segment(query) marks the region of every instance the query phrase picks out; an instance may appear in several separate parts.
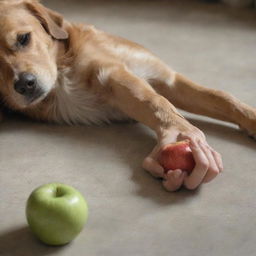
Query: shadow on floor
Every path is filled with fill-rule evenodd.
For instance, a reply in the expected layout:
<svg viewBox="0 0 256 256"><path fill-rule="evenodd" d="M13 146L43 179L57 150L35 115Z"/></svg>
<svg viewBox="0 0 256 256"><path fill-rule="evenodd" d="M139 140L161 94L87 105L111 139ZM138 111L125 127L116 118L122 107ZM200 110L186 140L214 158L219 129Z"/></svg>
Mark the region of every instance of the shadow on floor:
<svg viewBox="0 0 256 256"><path fill-rule="evenodd" d="M15 229L9 230L1 234L0 235L0 255L3 256L40 256L53 255L56 253L60 251L70 245L60 246L48 246L43 244L34 237L27 226L22 226L24 227L19 227Z"/></svg>

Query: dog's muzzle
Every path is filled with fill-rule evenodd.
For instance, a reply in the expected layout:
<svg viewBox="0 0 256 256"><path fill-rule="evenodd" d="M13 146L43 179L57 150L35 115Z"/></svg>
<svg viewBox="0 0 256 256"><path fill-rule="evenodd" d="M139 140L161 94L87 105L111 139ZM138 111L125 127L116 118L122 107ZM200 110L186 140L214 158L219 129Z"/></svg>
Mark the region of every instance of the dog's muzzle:
<svg viewBox="0 0 256 256"><path fill-rule="evenodd" d="M40 97L43 93L42 89L41 88L38 84L38 82L36 76L31 73L25 72L21 73L20 73L18 78L14 83L14 87L15 91L24 96L28 102L29 103L33 102L35 100Z"/></svg>

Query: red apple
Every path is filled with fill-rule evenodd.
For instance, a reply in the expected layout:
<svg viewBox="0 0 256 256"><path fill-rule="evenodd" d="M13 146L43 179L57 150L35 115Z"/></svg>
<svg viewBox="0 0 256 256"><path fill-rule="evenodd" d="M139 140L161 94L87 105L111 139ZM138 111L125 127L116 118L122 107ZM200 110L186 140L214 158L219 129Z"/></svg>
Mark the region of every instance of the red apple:
<svg viewBox="0 0 256 256"><path fill-rule="evenodd" d="M169 144L163 147L160 153L158 160L165 170L166 171L171 170L180 169L189 173L193 170L195 166L195 162L193 157L192 152L189 146L189 142L187 141L180 141L180 142Z"/></svg>

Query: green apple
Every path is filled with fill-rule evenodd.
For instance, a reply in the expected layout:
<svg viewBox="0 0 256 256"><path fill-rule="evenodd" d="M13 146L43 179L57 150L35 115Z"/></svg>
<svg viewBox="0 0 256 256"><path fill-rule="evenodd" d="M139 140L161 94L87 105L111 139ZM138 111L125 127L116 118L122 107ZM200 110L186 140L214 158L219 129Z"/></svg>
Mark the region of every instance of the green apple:
<svg viewBox="0 0 256 256"><path fill-rule="evenodd" d="M43 242L50 245L62 245L67 243L74 239L82 230L88 218L88 209L87 204L81 193L72 187L61 183L51 183L39 187L32 192L27 201L26 210L26 215L28 223L33 233Z"/></svg>

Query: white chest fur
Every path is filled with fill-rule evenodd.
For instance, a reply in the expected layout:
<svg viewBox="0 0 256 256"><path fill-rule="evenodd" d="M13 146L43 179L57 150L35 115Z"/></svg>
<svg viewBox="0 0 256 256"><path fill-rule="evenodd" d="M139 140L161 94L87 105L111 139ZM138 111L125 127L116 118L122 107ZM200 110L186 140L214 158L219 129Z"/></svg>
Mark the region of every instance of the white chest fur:
<svg viewBox="0 0 256 256"><path fill-rule="evenodd" d="M84 89L82 89L86 86L81 86L74 81L69 80L66 75L63 75L58 81L56 85L55 94L55 98L50 109L50 113L53 118L56 122L62 123L73 124L99 124L105 122L109 122L112 120L118 120L129 119L124 114L108 105L100 103L95 95Z"/></svg>

